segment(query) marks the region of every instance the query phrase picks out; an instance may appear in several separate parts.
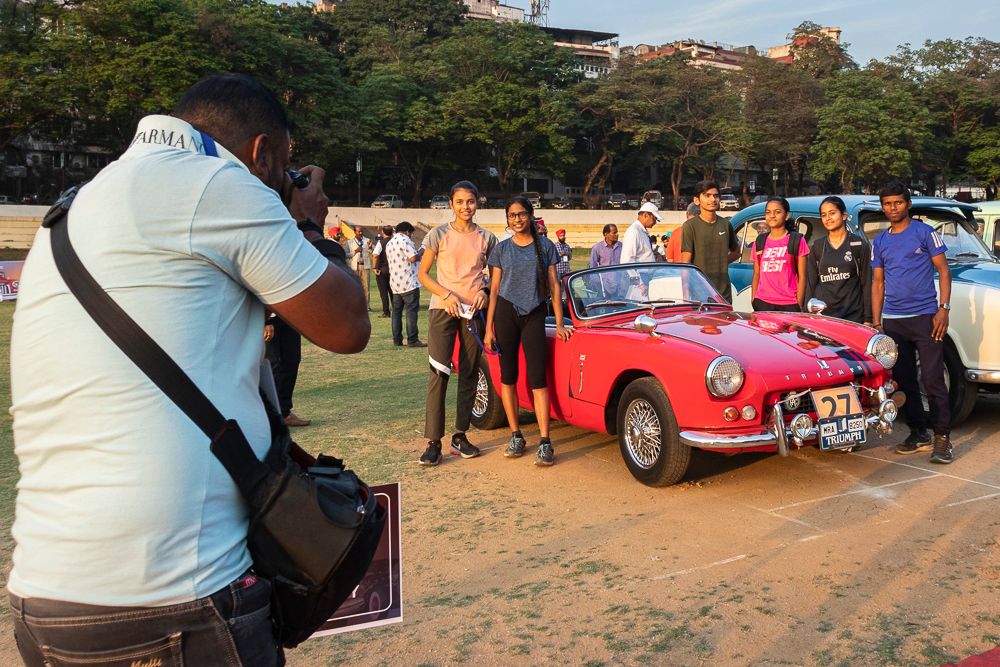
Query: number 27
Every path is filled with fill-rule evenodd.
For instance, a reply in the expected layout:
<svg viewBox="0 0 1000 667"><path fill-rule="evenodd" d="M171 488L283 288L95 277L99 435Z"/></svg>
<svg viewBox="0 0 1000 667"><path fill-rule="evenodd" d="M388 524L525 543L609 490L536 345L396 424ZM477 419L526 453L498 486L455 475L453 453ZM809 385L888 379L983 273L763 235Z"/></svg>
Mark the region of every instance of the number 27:
<svg viewBox="0 0 1000 667"><path fill-rule="evenodd" d="M842 414L846 414L850 407L850 394L846 393L836 394L836 398L829 396L823 396L821 399L821 403L830 408L826 412L827 416L831 416L837 414L837 405L840 400L843 406L840 412Z"/></svg>

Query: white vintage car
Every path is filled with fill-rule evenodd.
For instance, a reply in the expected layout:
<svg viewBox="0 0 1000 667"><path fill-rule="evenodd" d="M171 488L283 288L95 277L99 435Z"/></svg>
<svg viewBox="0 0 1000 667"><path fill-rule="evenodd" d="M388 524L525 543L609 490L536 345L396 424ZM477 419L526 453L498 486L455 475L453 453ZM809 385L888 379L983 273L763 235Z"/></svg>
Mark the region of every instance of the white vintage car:
<svg viewBox="0 0 1000 667"><path fill-rule="evenodd" d="M963 421L973 411L979 391L1000 392L1000 263L976 233L977 206L935 197L913 197L911 215L926 222L942 235L948 248L946 254L952 275L952 288L950 324L945 346L946 380L949 386L953 425ZM750 285L753 273L752 248L763 223L765 203L759 203L742 210L731 219L742 244L743 252L740 260L730 265L735 310L752 310L750 302ZM848 228L870 242L889 226L876 196L842 195L849 213ZM793 220L797 229L810 241L827 234L819 218L819 208L824 196L789 198Z"/></svg>

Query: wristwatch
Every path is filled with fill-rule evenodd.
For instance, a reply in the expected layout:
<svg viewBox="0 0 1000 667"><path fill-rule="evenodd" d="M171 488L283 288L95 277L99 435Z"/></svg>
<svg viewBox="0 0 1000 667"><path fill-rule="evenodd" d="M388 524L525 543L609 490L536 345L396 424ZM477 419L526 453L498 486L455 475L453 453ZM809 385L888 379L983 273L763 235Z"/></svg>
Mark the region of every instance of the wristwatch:
<svg viewBox="0 0 1000 667"><path fill-rule="evenodd" d="M946 310L946 311L950 311L950 304L948 303L941 303L939 308Z"/></svg>

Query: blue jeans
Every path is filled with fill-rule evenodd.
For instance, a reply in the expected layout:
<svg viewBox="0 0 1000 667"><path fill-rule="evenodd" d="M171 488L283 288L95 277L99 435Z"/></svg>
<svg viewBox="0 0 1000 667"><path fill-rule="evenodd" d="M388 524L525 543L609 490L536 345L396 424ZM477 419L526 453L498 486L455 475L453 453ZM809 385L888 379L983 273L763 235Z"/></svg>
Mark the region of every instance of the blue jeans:
<svg viewBox="0 0 1000 667"><path fill-rule="evenodd" d="M177 665L275 666L284 665L284 654L273 638L270 608L271 583L248 572L215 594L191 602L161 607L107 607L33 598L23 599L10 593L15 639L22 658L28 667L65 667L86 664L119 666L152 665L167 667Z"/></svg>
<svg viewBox="0 0 1000 667"><path fill-rule="evenodd" d="M402 344L402 316L404 309L406 314L406 332L408 343L415 343L418 339L418 333L417 322L419 306L419 288L400 294L393 293L392 298L391 329L394 344Z"/></svg>

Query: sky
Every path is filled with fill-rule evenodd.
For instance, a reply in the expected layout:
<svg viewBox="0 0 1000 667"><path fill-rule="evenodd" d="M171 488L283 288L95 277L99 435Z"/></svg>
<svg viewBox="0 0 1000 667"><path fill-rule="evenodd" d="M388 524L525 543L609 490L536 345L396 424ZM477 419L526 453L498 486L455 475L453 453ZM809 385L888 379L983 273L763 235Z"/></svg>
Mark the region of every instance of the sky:
<svg viewBox="0 0 1000 667"><path fill-rule="evenodd" d="M550 0L549 26L619 33L621 46L645 43L657 45L687 38L738 46L753 45L762 50L786 42L785 36L803 21L809 20L824 26L837 26L843 29L841 40L849 44L849 53L860 66L874 58L881 59L895 52L897 46L908 42L916 47L928 39L962 38L972 36L1000 41L1000 0L848 0L809 2L790 0L718 0L714 2L667 2L663 0ZM505 0L506 4L528 9L530 0Z"/></svg>

